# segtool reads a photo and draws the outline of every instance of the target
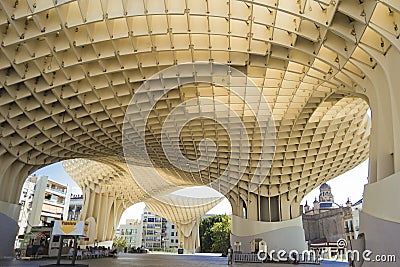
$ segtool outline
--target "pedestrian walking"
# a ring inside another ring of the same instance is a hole
[[[233,250],[231,245],[230,245],[227,252],[228,261],[228,265],[232,265],[233,261]]]

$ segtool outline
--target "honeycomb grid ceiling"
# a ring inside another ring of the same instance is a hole
[[[260,190],[260,194],[273,196],[287,193],[289,198],[302,197],[314,187],[356,166],[368,157],[370,122],[366,114],[368,107],[364,97],[363,79],[367,76],[360,67],[376,68],[377,63],[365,47],[383,55],[394,45],[387,38],[397,39],[400,34],[398,27],[400,6],[396,1],[348,0],[337,1],[317,0],[280,1],[276,0],[258,1],[140,0],[136,1],[86,0],[79,1],[35,0],[0,1],[0,154],[10,154],[27,164],[44,165],[66,159],[73,159],[74,164],[64,164],[81,185],[113,190],[122,198],[132,203],[149,197],[135,184],[127,186],[128,170],[122,162],[122,127],[126,109],[135,92],[145,80],[163,69],[180,63],[204,61],[226,64],[248,75],[260,89],[270,104],[277,132],[277,146],[271,171]],[[200,140],[210,134],[221,143],[221,150],[212,165],[194,177],[176,173],[176,180],[184,184],[192,183],[200,185],[218,178],[225,165],[229,145],[225,132],[214,123],[202,123],[186,127],[181,140],[182,149],[189,158],[196,158],[196,146]],[[175,90],[157,103],[156,118],[148,121],[149,146],[156,147],[161,117],[170,113],[174,106],[189,99],[204,96],[212,96],[224,99],[234,109],[238,108],[225,90],[200,84]],[[246,189],[250,175],[245,175],[238,186]],[[88,169],[80,174],[74,168],[86,165]],[[248,130],[255,125],[250,121],[245,123]],[[90,163],[89,158],[101,163]],[[379,33],[385,28],[385,36]]]

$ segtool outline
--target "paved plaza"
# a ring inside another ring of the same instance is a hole
[[[122,254],[117,258],[106,258],[77,261],[77,263],[82,263],[89,264],[90,267],[125,267],[130,266],[151,267],[162,266],[167,267],[171,266],[178,267],[184,267],[188,266],[197,267],[202,266],[206,267],[217,266],[227,266],[227,259],[214,254],[177,255],[173,254],[159,254],[152,253],[148,254]],[[16,266],[27,267],[37,267],[40,265],[51,264],[55,264],[55,258],[51,260],[30,261],[18,260],[0,260],[0,267],[12,267]],[[282,267],[289,266],[295,266],[290,264],[259,264],[255,263],[249,264],[241,264],[237,263],[236,266],[278,266]],[[348,265],[345,263],[329,262],[323,262],[320,266],[327,266],[343,267]],[[315,265],[295,265],[298,266],[317,266]],[[61,263],[71,263],[65,260]]]

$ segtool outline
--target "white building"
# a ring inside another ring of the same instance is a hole
[[[70,186],[62,184],[50,179],[46,176],[41,175],[39,176],[29,176],[24,183],[20,198],[21,210],[19,218],[19,236],[29,232],[32,226],[42,226],[50,224],[54,220],[66,219],[68,216],[68,210],[70,199]]]
[[[150,211],[146,208],[140,220],[127,219],[125,224],[121,224],[116,231],[115,236],[124,238],[127,242],[128,247],[142,247],[152,250],[176,250],[180,246],[179,241],[177,228],[174,224],[166,219],[159,216]]]
[[[84,195],[71,195],[70,198],[70,200],[68,212],[68,220],[78,220],[81,211],[84,203],[83,196]]]
[[[41,211],[40,220],[42,224],[47,224],[55,220],[67,219],[70,199],[70,187],[68,186],[50,179],[48,179],[45,189],[45,193],[42,207]]]
[[[142,238],[142,245],[146,248],[153,250],[168,250],[175,249],[179,247],[179,242],[178,233],[176,228],[174,224],[166,219],[156,214],[145,208],[144,212],[142,216],[143,229]]]
[[[350,200],[347,201],[346,206],[352,210],[345,213],[345,217],[344,225],[346,233],[346,237],[348,240],[353,239],[357,239],[358,237],[359,232],[360,228],[360,214],[362,209],[362,205],[363,199],[360,199],[360,200],[353,204],[352,204]]]
[[[139,220],[127,219],[125,224],[121,224],[117,230],[115,235],[117,236],[115,237],[120,237],[124,238],[127,242],[127,246],[129,247],[133,247],[137,248],[142,246],[142,235],[143,225],[141,220]]]
[[[19,228],[18,235],[24,235],[26,229],[28,225],[28,219],[32,206],[33,198],[35,190],[35,185],[37,180],[37,176],[29,176],[24,183],[23,186],[20,197],[20,201],[19,202],[21,206],[21,209],[18,222]]]
[[[142,216],[143,229],[142,240],[142,245],[146,248],[153,250],[157,250],[165,248],[164,239],[166,235],[166,228],[167,220],[153,213],[146,208]]]
[[[172,222],[168,221],[167,220],[166,229],[166,234],[164,238],[165,243],[165,247],[168,249],[174,249],[179,247],[179,243],[178,234],[176,227]]]

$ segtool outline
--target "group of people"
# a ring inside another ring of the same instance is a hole
[[[76,255],[77,259],[89,259],[93,258],[110,257],[116,257],[117,255],[117,250],[116,248],[112,249],[110,247],[100,246],[93,246],[95,247],[90,246],[85,249],[81,249],[81,248],[82,247],[78,246]],[[74,252],[74,248],[72,247],[71,247],[68,253],[68,257],[72,257]]]

